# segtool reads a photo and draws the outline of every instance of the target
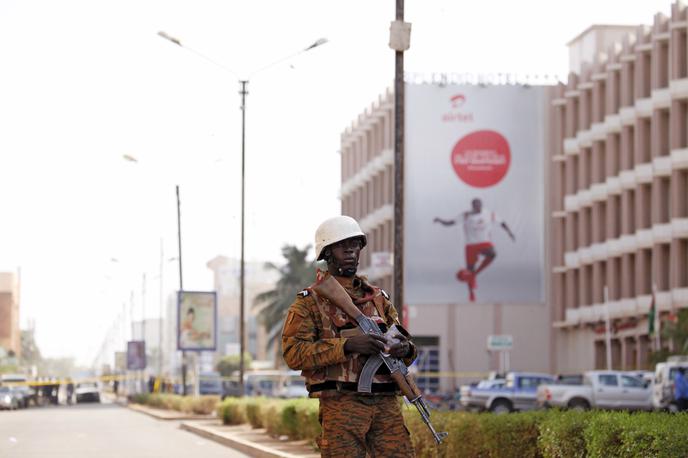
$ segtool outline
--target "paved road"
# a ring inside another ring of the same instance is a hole
[[[207,458],[242,458],[248,456],[180,429],[177,421],[161,421],[114,404],[82,404],[70,406],[51,406],[13,411],[0,411],[0,457],[9,458],[178,458],[202,457]]]

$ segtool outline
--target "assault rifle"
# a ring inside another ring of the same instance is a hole
[[[430,413],[420,391],[403,361],[381,351],[378,355],[370,355],[359,378],[358,390],[362,392],[371,392],[372,386],[372,378],[379,367],[383,364],[388,368],[392,378],[397,384],[402,393],[416,408],[438,444],[447,436],[448,432],[436,432],[430,421]],[[320,275],[318,281],[312,289],[319,295],[329,300],[353,319],[364,333],[389,337],[391,333],[383,334],[377,324],[370,318],[364,315],[355,305],[346,291],[330,274]],[[327,269],[319,266],[319,270],[325,271]]]

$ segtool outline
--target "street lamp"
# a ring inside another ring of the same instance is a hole
[[[182,44],[180,40],[171,36],[163,31],[159,31],[158,35],[162,38],[189,51],[232,74],[239,79],[240,86],[241,104],[240,108],[241,112],[241,224],[240,285],[240,298],[239,302],[240,314],[240,363],[239,376],[240,392],[243,397],[244,389],[244,381],[245,363],[244,359],[245,343],[245,318],[244,314],[245,290],[245,251],[244,247],[245,217],[245,136],[246,95],[248,95],[247,86],[251,77],[263,71],[273,67],[300,54],[311,50],[328,42],[327,38],[320,38],[305,48],[277,60],[250,73],[248,77],[242,79],[236,75],[233,71],[193,49]]]

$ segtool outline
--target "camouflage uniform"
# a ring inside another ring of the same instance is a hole
[[[347,356],[344,352],[344,344],[348,338],[359,332],[354,321],[326,299],[319,296],[309,288],[301,292],[289,309],[282,334],[283,356],[289,368],[302,370],[311,397],[320,397],[320,418],[323,434],[319,442],[323,457],[365,457],[367,452],[371,457],[405,457],[414,456],[408,432],[403,422],[396,384],[392,381],[383,365],[373,380],[373,394],[356,393],[357,378],[368,356],[353,354]],[[380,324],[382,329],[399,323],[397,313],[385,292],[371,285],[362,277],[334,277],[344,287],[362,312]],[[416,348],[410,341],[411,349],[409,356],[402,361],[409,366],[416,356]]]

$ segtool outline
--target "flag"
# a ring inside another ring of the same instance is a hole
[[[655,332],[655,326],[656,312],[657,314],[656,307],[656,303],[654,291],[653,291],[651,304],[650,309],[648,313],[648,335],[653,335]]]

